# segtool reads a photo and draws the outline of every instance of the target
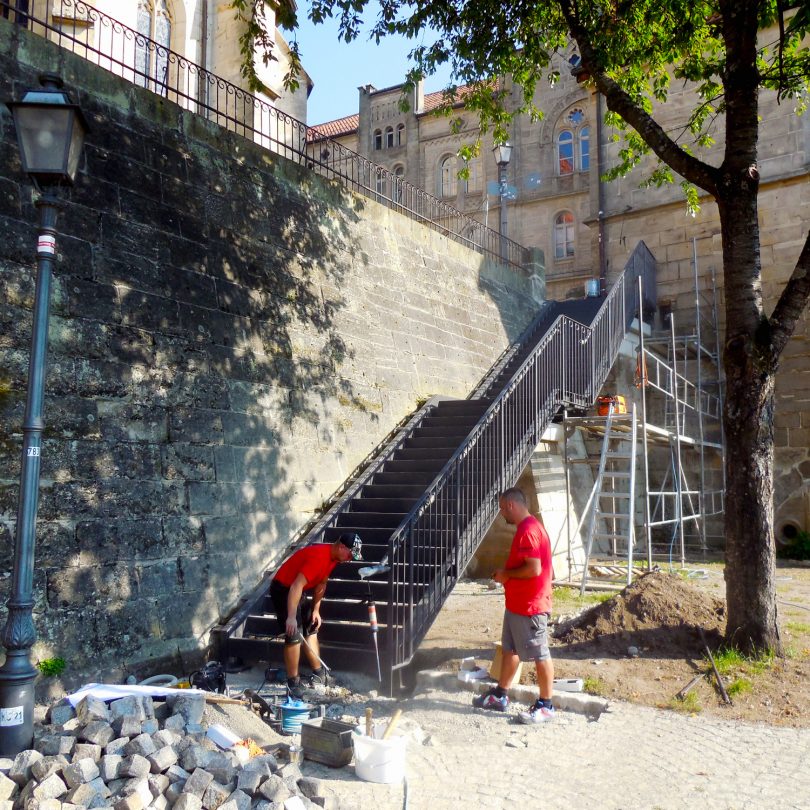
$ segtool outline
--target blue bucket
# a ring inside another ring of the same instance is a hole
[[[288,698],[284,703],[279,704],[279,708],[281,712],[281,728],[284,733],[291,734],[301,734],[301,723],[309,718],[314,706],[297,699]]]

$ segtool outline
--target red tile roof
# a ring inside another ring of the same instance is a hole
[[[308,132],[308,141],[315,141],[320,140],[319,135],[325,137],[338,137],[356,132],[359,125],[359,114],[354,114],[318,125],[311,128]],[[318,132],[312,132],[313,129]]]
[[[356,132],[359,126],[359,115],[355,114],[317,125],[312,128],[322,135],[328,137],[338,137]],[[430,112],[442,106],[445,102],[444,91],[439,91],[424,95],[424,113]],[[456,88],[452,103],[453,106],[461,105],[472,92],[473,88],[467,84]],[[308,141],[315,141],[319,139],[316,133],[310,131]],[[400,88],[401,84],[383,91],[376,92],[385,92]]]

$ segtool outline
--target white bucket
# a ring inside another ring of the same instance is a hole
[[[355,771],[357,776],[364,781],[387,784],[400,782],[404,779],[406,738],[402,736],[393,736],[386,740],[372,738],[356,732],[352,737],[355,761]]]

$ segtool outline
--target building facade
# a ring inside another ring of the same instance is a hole
[[[211,95],[243,88],[239,39],[242,32],[231,5],[213,0],[94,0],[88,4],[80,0],[4,0],[0,10],[3,17],[16,21],[122,77],[191,108],[196,101],[201,108],[214,106]],[[261,53],[256,54],[257,75],[268,91],[258,96],[261,102],[305,122],[307,113],[307,98],[313,87],[309,77],[304,71],[297,91],[286,91],[283,80],[290,63],[289,46],[278,28],[274,9],[268,5],[264,22],[272,42],[272,57],[266,64]]]

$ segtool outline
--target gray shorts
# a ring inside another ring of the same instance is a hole
[[[551,656],[548,643],[547,630],[548,614],[544,613],[527,616],[505,610],[504,614],[501,643],[504,651],[517,653],[522,662],[549,660]]]

